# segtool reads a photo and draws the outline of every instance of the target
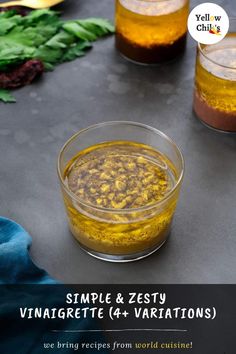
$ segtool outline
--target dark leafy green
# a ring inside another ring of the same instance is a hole
[[[8,90],[0,89],[0,100],[1,100],[6,103],[13,103],[17,101],[15,99]]]
[[[53,70],[56,65],[64,62],[73,60],[81,56],[85,55],[86,50],[92,47],[92,42],[103,36],[110,34],[114,32],[114,27],[108,20],[97,18],[91,18],[80,20],[71,20],[65,21],[60,18],[58,12],[47,9],[42,10],[36,10],[23,17],[16,14],[16,12],[11,10],[6,12],[0,13],[0,71],[4,72],[9,70],[13,67],[29,59],[39,59],[43,61],[46,70]],[[0,100],[7,102],[11,97],[6,90],[1,90]]]

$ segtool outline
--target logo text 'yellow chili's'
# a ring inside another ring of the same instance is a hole
[[[202,24],[198,24],[196,28],[198,32],[199,31],[204,32],[209,32],[210,34],[221,35],[221,30],[220,25],[216,24],[208,23],[207,24],[201,23]],[[196,20],[199,22],[218,22],[221,20],[221,16],[216,16],[208,14],[203,15],[197,14],[196,15]]]
[[[225,10],[220,6],[216,4],[207,2],[196,6],[190,13],[188,19],[188,28],[189,32],[193,39],[199,43],[207,45],[215,44],[219,42],[227,35],[229,28],[229,18]]]

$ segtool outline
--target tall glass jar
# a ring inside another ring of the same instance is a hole
[[[116,0],[116,12],[115,16],[116,28],[116,48],[127,58],[138,63],[149,64],[154,64],[172,60],[178,56],[184,51],[186,43],[187,27],[187,21],[189,10],[189,0]]]
[[[216,44],[208,45],[198,44],[195,79],[194,104],[194,110],[199,119],[208,126],[221,131],[230,132],[236,132],[236,19],[231,18],[229,31],[225,38]]]

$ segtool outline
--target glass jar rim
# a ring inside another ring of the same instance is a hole
[[[156,3],[161,2],[170,1],[174,1],[172,0],[136,0],[134,1],[145,2],[151,2],[155,3],[156,1]]]
[[[236,67],[234,67],[222,64],[208,57],[208,55],[204,52],[202,47],[203,45],[206,46],[212,46],[210,45],[205,45],[201,43],[198,42],[198,48],[201,54],[209,61],[220,67],[233,70],[236,70]],[[225,37],[227,37],[228,34],[232,33],[236,33],[236,28],[235,31],[229,31],[226,35],[222,40],[223,41]],[[229,21],[235,21],[236,23],[236,17],[231,17],[230,16]]]
[[[135,1],[142,2],[151,3],[149,2],[155,3],[168,2],[173,1],[175,0],[133,0]],[[122,0],[118,0],[120,1]]]
[[[93,209],[93,210],[116,214],[126,214],[150,210],[162,204],[171,196],[181,183],[183,179],[185,167],[184,159],[182,153],[176,143],[164,133],[157,129],[148,125],[141,123],[130,121],[108,121],[91,125],[86,128],[80,130],[71,137],[66,142],[61,149],[58,156],[57,165],[57,171],[59,179],[64,189],[69,196],[84,206]],[[62,156],[65,150],[70,144],[73,141],[82,134],[94,129],[109,125],[118,125],[121,124],[125,124],[142,128],[144,128],[160,136],[170,143],[175,150],[179,156],[181,163],[181,171],[179,176],[177,180],[172,188],[161,200],[154,203],[152,205],[144,206],[137,208],[128,208],[120,209],[108,208],[97,206],[91,203],[87,202],[80,198],[70,190],[65,182],[60,170],[61,160]]]
[[[145,2],[159,2],[168,1],[172,1],[170,0],[136,0],[134,1]]]

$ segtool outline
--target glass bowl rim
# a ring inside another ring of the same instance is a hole
[[[206,45],[203,44],[198,42],[197,47],[201,54],[209,61],[220,67],[233,70],[236,70],[236,67],[233,67],[229,66],[219,63],[216,61],[208,57],[209,56],[205,53],[204,52],[202,46],[211,46],[210,44],[206,44]],[[229,21],[236,21],[236,17],[229,17]],[[228,34],[232,33],[236,33],[236,30],[232,31],[229,31],[226,35],[222,40],[224,40],[224,39]]]
[[[164,133],[157,129],[151,126],[142,123],[131,121],[124,121],[107,121],[91,125],[86,128],[80,130],[68,139],[61,149],[58,156],[57,163],[57,173],[61,184],[66,193],[73,199],[77,201],[84,206],[90,208],[94,210],[110,213],[117,214],[127,214],[144,211],[151,210],[162,204],[172,195],[182,182],[185,170],[185,164],[183,155],[181,151],[175,142]],[[85,201],[73,193],[68,187],[64,180],[60,170],[61,160],[63,154],[65,150],[70,144],[73,141],[82,134],[83,134],[89,131],[109,125],[118,125],[120,124],[129,125],[139,127],[153,132],[161,137],[165,140],[169,142],[177,153],[179,158],[181,162],[181,171],[179,176],[177,180],[171,190],[165,195],[163,199],[152,204],[153,205],[144,206],[137,208],[130,208],[118,209],[101,207]]]

